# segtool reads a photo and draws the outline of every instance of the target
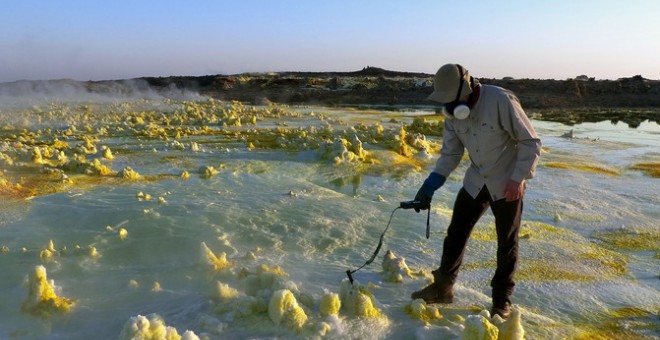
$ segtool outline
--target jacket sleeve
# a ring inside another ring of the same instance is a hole
[[[524,111],[517,97],[512,93],[507,93],[507,100],[501,102],[499,112],[502,126],[517,144],[518,153],[514,170],[511,176],[511,180],[521,182],[526,179],[530,179],[534,177],[536,167],[539,161],[542,145],[541,141]]]
[[[459,164],[463,156],[465,148],[463,144],[457,136],[451,120],[445,118],[445,125],[443,133],[443,141],[440,153],[441,154],[436,163],[434,171],[435,172],[447,178],[448,178],[450,174]]]

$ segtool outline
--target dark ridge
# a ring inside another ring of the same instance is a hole
[[[395,108],[408,107],[432,108],[433,104],[426,99],[432,91],[432,74],[393,71],[370,66],[350,72],[277,72],[224,75],[150,77],[119,80],[110,80],[81,82],[67,79],[0,83],[0,101],[9,96],[50,95],[60,90],[66,93],[78,90],[88,93],[137,96],[156,93],[164,96],[188,91],[223,100],[237,100],[252,104],[261,104],[267,102],[298,105],[312,105]],[[541,119],[573,123],[593,119],[604,120],[608,119],[625,121],[632,126],[638,125],[642,120],[660,121],[660,81],[647,79],[640,75],[614,80],[598,80],[581,75],[573,79],[560,80],[548,79],[515,79],[508,77],[501,79],[480,78],[481,83],[504,87],[512,91],[518,96],[526,110]]]

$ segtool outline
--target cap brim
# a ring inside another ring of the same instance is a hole
[[[437,102],[443,104],[452,102],[456,100],[456,94],[455,90],[450,92],[444,91],[435,91],[426,98],[431,101]],[[472,89],[467,81],[463,83],[463,88],[461,92],[462,96],[468,95],[472,93]]]
[[[427,97],[428,100],[440,103],[442,104],[452,102],[455,98],[455,93],[451,94],[446,92],[436,91],[435,90],[432,94]]]

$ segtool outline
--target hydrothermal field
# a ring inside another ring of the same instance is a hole
[[[432,281],[430,272],[439,266],[443,239],[468,161],[467,157],[435,196],[430,217],[431,237],[425,238],[426,213],[395,209],[400,201],[411,200],[437,158],[442,139],[443,119],[424,111],[313,107],[259,106],[201,98],[191,100],[151,99],[9,103],[0,107],[0,269],[0,338],[17,339],[197,339],[273,338],[412,339],[507,339],[520,338],[551,339],[639,339],[660,337],[660,269],[660,177],[659,126],[647,121],[636,129],[608,122],[575,126],[533,121],[544,145],[536,177],[527,184],[513,314],[508,321],[490,317],[490,280],[495,268],[496,239],[492,214],[485,214],[473,232],[459,277],[453,305],[429,305],[409,299],[411,293]],[[391,215],[392,220],[376,260],[353,275],[355,282],[350,284],[345,271],[357,268],[372,255]]]

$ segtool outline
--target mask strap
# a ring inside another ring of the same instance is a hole
[[[464,71],[461,65],[457,64],[456,65],[458,69],[460,79],[456,97],[455,101],[457,101],[460,99],[460,95],[462,90],[462,87],[465,81],[464,76]]]

